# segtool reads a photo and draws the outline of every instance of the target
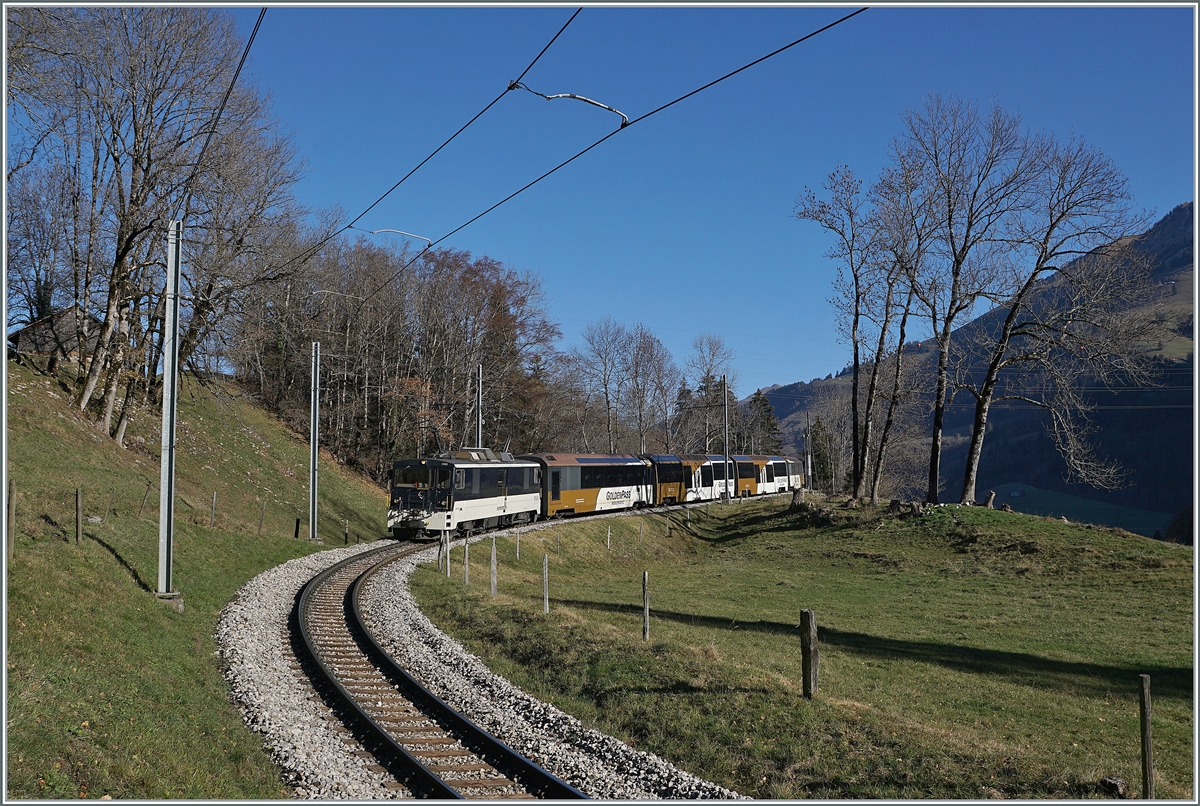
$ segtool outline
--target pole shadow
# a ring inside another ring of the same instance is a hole
[[[121,566],[127,570],[137,585],[146,592],[153,592],[147,583],[142,580],[136,569],[127,562],[114,547],[102,539],[90,533],[84,532],[84,536],[96,542],[110,553],[117,561]]]

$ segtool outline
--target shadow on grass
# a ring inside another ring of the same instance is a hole
[[[147,583],[143,581],[137,571],[108,543],[102,539],[92,534],[85,532],[84,536],[93,540],[109,552],[116,559],[118,563],[128,571],[138,586],[147,592],[153,592]]]
[[[717,537],[707,537],[701,534],[693,535],[698,539],[710,545],[721,545],[729,543],[743,542],[765,534],[774,533],[791,533],[798,539],[805,537],[807,533],[820,533],[826,535],[830,533],[867,527],[875,524],[881,518],[866,516],[836,520],[831,524],[820,526],[806,525],[801,515],[790,513],[785,507],[777,511],[744,516],[739,513],[731,513],[731,518],[738,518],[735,529],[732,533]],[[728,506],[738,507],[737,503]],[[730,528],[725,524],[724,529]]]
[[[1193,668],[1154,666],[1136,668],[1054,660],[1027,653],[987,649],[944,643],[888,638],[818,626],[818,640],[822,644],[866,656],[934,664],[964,672],[999,677],[1016,684],[1089,696],[1103,696],[1112,691],[1136,692],[1139,674],[1150,674],[1154,693],[1158,696],[1191,699],[1193,687]],[[770,621],[741,621],[651,608],[652,619],[673,621],[692,626],[794,636],[799,650],[799,626]],[[619,613],[641,617],[642,606],[563,599],[553,600],[573,608]]]

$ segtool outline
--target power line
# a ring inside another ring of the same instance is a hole
[[[417,171],[467,129],[519,83],[582,10],[578,8],[525,69],[517,80],[512,82],[497,96],[473,117],[357,216],[349,222],[327,236],[298,256],[291,259],[280,265],[276,270],[281,270],[295,262],[306,260],[327,243],[350,228],[386,198]],[[431,248],[427,246],[420,254]]]
[[[175,211],[170,220],[177,220],[181,211],[186,211],[187,204],[190,203],[191,187],[198,173],[205,154],[217,129],[218,124],[236,83],[267,9],[265,6],[260,12],[255,25],[243,51],[241,58],[214,118],[191,174],[186,181],[184,197]]]
[[[532,187],[606,141],[618,133],[670,107],[791,48],[836,26],[865,11],[869,8],[863,7],[755,60],[630,121],[596,141],[571,157],[459,226],[432,242],[365,298],[369,299],[394,280],[427,251]],[[517,87],[517,82],[512,82],[510,89]]]

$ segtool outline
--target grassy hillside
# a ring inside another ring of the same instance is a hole
[[[682,513],[574,523],[523,536],[519,563],[510,538],[500,541],[499,598],[488,596],[487,551],[473,551],[472,588],[465,588],[457,550],[451,579],[423,567],[413,581],[424,611],[502,674],[581,719],[700,775],[757,798],[1101,797],[1106,776],[1118,776],[1141,789],[1137,675],[1151,674],[1158,797],[1193,798],[1193,557],[1190,549],[1130,535],[996,510],[943,508],[921,519],[894,519],[873,511],[833,509],[834,525],[814,526],[805,517],[782,514],[785,503],[778,499],[693,510],[690,525]],[[820,628],[820,690],[813,700],[802,698],[798,612],[814,608]],[[641,641],[641,580],[648,569],[651,592],[651,642]],[[542,615],[542,553],[550,554],[551,614]]]
[[[1166,531],[1171,520],[1170,516],[1150,511],[1116,505],[1064,493],[1041,489],[1020,483],[1000,484],[995,487],[997,507],[1005,502],[1018,512],[1049,517],[1065,517],[1072,522],[1088,524],[1108,524],[1144,536],[1151,537],[1158,533],[1160,538]]]
[[[131,426],[128,450],[119,448],[67,405],[68,389],[60,380],[8,361],[8,462],[17,491],[15,556],[7,564],[7,797],[220,798],[287,797],[287,792],[257,737],[242,725],[219,672],[212,633],[220,609],[244,582],[265,569],[320,548],[293,536],[296,517],[307,523],[307,445],[224,383],[205,389],[192,379],[184,380],[180,400],[174,581],[183,598],[183,612],[157,598],[158,417],[146,413]],[[338,468],[327,457],[322,461],[320,529],[326,543],[343,541],[342,518],[351,519],[351,540],[383,534],[386,496],[361,478]],[[83,488],[84,537],[75,545],[75,487]],[[209,528],[213,492],[217,493],[217,521]],[[137,515],[151,483],[142,518]]]

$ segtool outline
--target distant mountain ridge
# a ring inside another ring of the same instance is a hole
[[[1118,505],[1174,514],[1191,505],[1193,473],[1192,434],[1194,239],[1193,202],[1181,203],[1135,241],[1152,261],[1151,281],[1161,287],[1175,338],[1159,349],[1160,381],[1152,388],[1111,388],[1089,393],[1098,407],[1092,416],[1098,432],[1093,437],[1101,453],[1119,460],[1129,471],[1131,483],[1122,490],[1104,491],[1064,481],[1066,467],[1045,430],[1043,412],[1030,408],[993,408],[980,464],[977,489],[983,493],[1001,484],[1019,483]],[[836,375],[762,389],[780,420],[786,446],[801,450],[806,417],[812,409],[813,397],[825,385],[850,383],[848,367]],[[942,500],[958,500],[974,406],[955,406],[948,410],[941,473],[946,485]],[[933,355],[932,344],[911,344],[917,351],[908,353],[910,360]],[[979,326],[993,311],[961,327],[956,333]]]

